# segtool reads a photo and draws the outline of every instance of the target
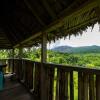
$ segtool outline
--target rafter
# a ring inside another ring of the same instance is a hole
[[[42,2],[44,6],[52,18],[55,19],[57,17],[53,10],[51,8],[47,1],[48,0],[42,0]]]
[[[72,8],[67,8],[62,12],[59,14],[59,19],[56,20],[52,23],[46,27],[44,31],[49,32],[53,30],[55,30],[60,27],[64,24],[64,20],[65,20],[67,16],[75,15],[82,12],[83,9],[89,9],[90,7],[97,6],[96,2],[92,0],[90,1],[89,1],[85,3],[81,6],[80,7],[70,11],[68,11]],[[74,5],[73,3],[72,5]],[[87,6],[86,7],[86,5],[87,5]]]
[[[5,29],[5,31],[6,29],[5,34],[8,38],[10,43],[11,43],[13,46],[16,41],[16,38],[14,34],[13,35],[14,31],[11,29],[10,25],[8,26],[7,24]]]
[[[96,12],[99,19],[100,22],[100,0],[97,0],[98,9],[97,7]]]
[[[100,8],[100,0],[97,0],[97,3]]]
[[[8,27],[7,25],[10,36],[13,36],[10,38],[12,38],[14,42],[13,43],[19,43],[20,42],[22,38],[21,37],[23,37],[20,33],[20,37],[19,38],[19,34],[15,33],[17,32],[15,27],[11,22]],[[14,45],[15,44],[13,44],[13,45]]]
[[[22,42],[19,44],[15,45],[14,48],[19,47],[21,43],[22,45],[23,45],[31,40],[32,40],[38,37],[43,33],[40,32],[38,33],[37,33],[34,35],[26,39]]]
[[[38,15],[36,11],[34,10],[28,1],[29,0],[24,0],[24,1],[26,5],[30,10],[39,22],[42,26],[45,26],[45,24]]]
[[[6,37],[6,38],[9,42],[12,47],[13,47],[14,43],[11,38],[11,36],[7,33],[5,33]]]

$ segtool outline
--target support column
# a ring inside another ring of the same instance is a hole
[[[47,91],[46,78],[46,72],[45,67],[43,63],[45,63],[47,60],[47,36],[44,32],[42,35],[42,44],[41,48],[42,46],[41,53],[41,100],[47,100]]]
[[[19,59],[22,59],[23,55],[23,49],[20,45],[19,50],[19,55],[18,53]]]
[[[9,55],[8,64],[8,72],[9,72],[13,73],[14,71],[13,63],[14,55],[14,49],[10,49],[9,51]]]
[[[41,62],[44,63],[47,61],[47,36],[44,32],[44,34],[42,34],[42,44],[41,49],[42,47],[41,52]]]
[[[13,47],[12,52],[12,73],[14,73],[14,51],[15,49]]]
[[[17,76],[19,81],[21,81],[23,78],[23,63],[22,65],[23,61],[22,59],[23,57],[23,50],[22,46],[19,47],[19,51],[18,58],[20,58],[16,61],[17,63]],[[27,67],[28,67],[28,66],[27,65]]]

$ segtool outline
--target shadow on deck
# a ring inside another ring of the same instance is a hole
[[[34,99],[33,95],[30,94],[25,88],[25,87],[16,81],[12,81],[10,80],[10,76],[6,75],[8,76],[5,76],[5,81],[4,90],[2,91],[0,91],[0,100],[34,100]]]

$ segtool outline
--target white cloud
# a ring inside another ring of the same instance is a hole
[[[80,46],[86,46],[95,45],[99,45],[100,47],[100,37],[99,26],[97,23],[94,27],[94,28],[91,33],[91,28],[88,28],[87,32],[83,32],[83,35],[82,36],[80,35],[76,37],[72,35],[70,39],[70,41],[67,37],[65,40],[63,39],[58,40],[54,43],[50,43],[52,44],[48,45],[48,49],[51,48],[58,46],[62,46],[66,45],[75,47]]]

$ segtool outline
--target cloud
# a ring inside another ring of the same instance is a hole
[[[89,28],[88,27],[87,32],[83,32],[83,35],[80,35],[76,37],[72,35],[70,39],[70,41],[67,37],[64,41],[64,38],[61,39],[56,41],[55,43],[52,43],[47,47],[52,48],[58,46],[60,46],[64,45],[62,46],[66,45],[75,47],[80,46],[86,46],[95,45],[99,45],[100,47],[100,37],[99,26],[100,25],[96,24],[93,29],[91,33],[91,28]]]

